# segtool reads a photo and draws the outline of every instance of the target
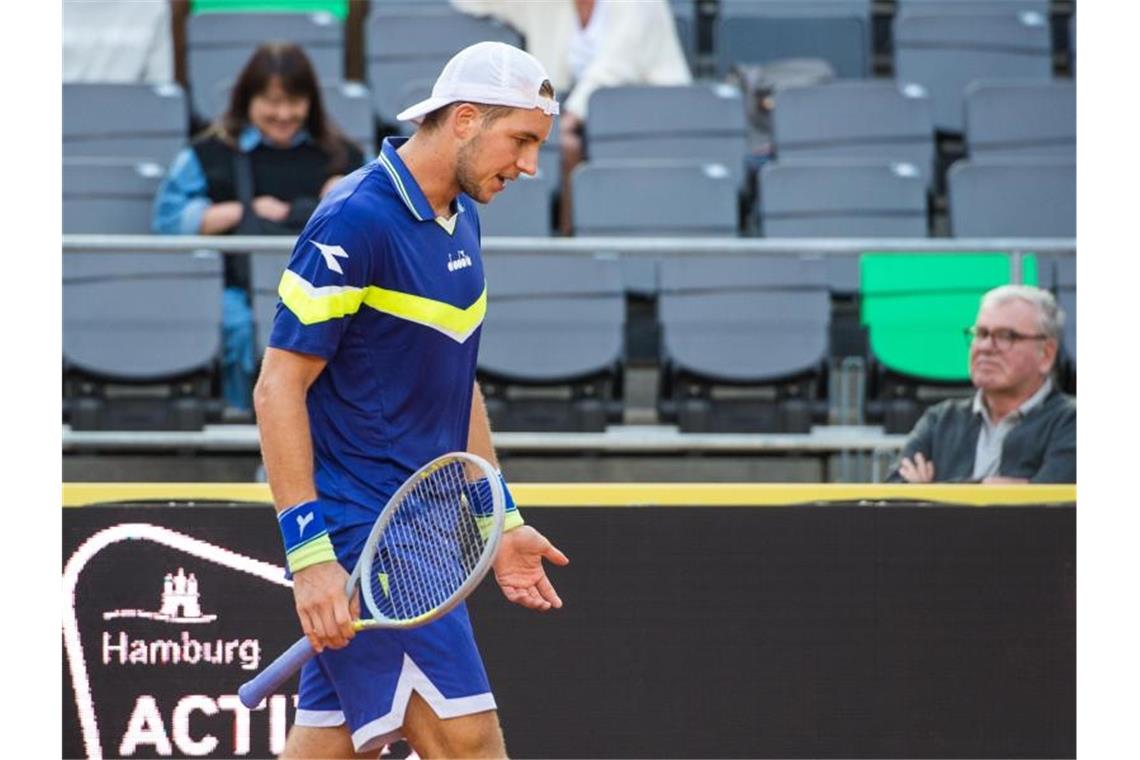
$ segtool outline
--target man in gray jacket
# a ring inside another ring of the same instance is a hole
[[[899,482],[1076,483],[1076,400],[1056,389],[1050,375],[1057,356],[1064,315],[1049,292],[1032,286],[1008,285],[991,290],[983,297],[975,325],[967,330],[971,381],[978,390],[971,400],[947,400],[928,409],[913,429],[888,480]]]

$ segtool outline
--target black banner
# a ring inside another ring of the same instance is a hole
[[[550,571],[566,607],[543,615],[509,605],[492,581],[484,582],[470,606],[511,755],[534,757],[1075,757],[1076,692],[1075,507],[964,507],[893,505],[741,508],[542,508],[525,515],[571,557],[571,566]],[[279,538],[268,506],[135,507],[70,508],[64,511],[65,585],[75,583],[74,631],[64,619],[64,753],[68,757],[267,757],[277,753],[293,714],[292,684],[256,712],[237,704],[236,688],[299,636],[290,591],[270,568],[281,564]]]

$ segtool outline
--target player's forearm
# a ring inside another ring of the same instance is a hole
[[[499,464],[495,455],[488,415],[486,411],[485,404],[478,382],[474,384],[469,424],[469,429],[467,450],[481,457],[491,463],[494,467],[498,468]]]
[[[294,505],[315,499],[317,495],[313,479],[313,456],[308,415],[305,400],[306,389],[267,381],[263,378],[258,383],[254,396],[262,453],[276,509],[280,511]]]

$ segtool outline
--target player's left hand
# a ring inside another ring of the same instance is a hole
[[[508,600],[534,610],[545,611],[562,607],[562,601],[546,576],[542,562],[543,558],[563,567],[569,563],[569,559],[538,531],[526,524],[506,532],[503,536],[493,565],[496,580]]]

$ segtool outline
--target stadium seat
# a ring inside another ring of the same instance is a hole
[[[375,142],[375,126],[373,118],[370,93],[364,85],[356,82],[342,82],[322,85],[322,92],[325,108],[341,131],[360,146],[365,156],[366,161],[375,157],[378,152]]]
[[[738,227],[736,184],[729,169],[723,164],[660,160],[591,161],[578,165],[573,174],[573,226],[576,235],[655,236],[736,236]]]
[[[930,93],[934,109],[934,127],[943,131],[959,133],[964,129],[963,102],[965,90],[974,80],[1008,78],[1049,80],[1052,73],[1052,59],[1049,16],[1030,11],[1025,13],[991,14],[957,14],[940,15],[902,14],[894,20],[894,48],[895,76],[903,87],[920,86]]]
[[[216,405],[210,399],[211,374],[220,349],[223,265],[220,253],[206,251],[174,254],[154,253],[74,252],[63,255],[63,329],[64,407],[74,429],[200,429]],[[163,170],[157,164],[144,171],[134,162],[93,159],[66,159],[63,168],[63,223],[64,233],[149,234],[150,207]]]
[[[397,124],[396,115],[405,108],[430,94],[433,83],[448,60],[461,49],[481,41],[497,41],[523,47],[522,37],[508,25],[488,18],[478,18],[432,3],[420,8],[408,8],[398,4],[377,3],[373,5],[365,25],[366,70],[376,116],[384,124],[410,131],[413,127]]]
[[[555,186],[541,170],[533,177],[522,174],[493,199],[491,203],[479,206],[478,211],[482,237],[501,236],[549,237],[552,233],[552,202]]]
[[[990,289],[1012,282],[1012,257],[1002,253],[897,254],[871,252],[860,257],[861,318],[868,331],[870,351],[874,361],[868,417],[883,423],[888,433],[908,433],[925,408],[945,398],[969,396],[968,347],[963,330],[974,322],[982,295]],[[1022,258],[1022,282],[1038,285],[1038,263],[1034,255]]]
[[[773,256],[694,256],[661,261],[660,317],[662,332],[663,380],[660,407],[662,419],[675,421],[685,432],[808,432],[814,420],[825,415],[825,405],[818,399],[828,347],[829,301],[824,262],[821,258]]]
[[[711,162],[726,165],[739,185],[743,183],[745,159],[748,153],[745,107],[740,90],[729,84],[699,83],[686,86],[626,86],[598,89],[590,97],[587,151],[590,160],[633,159],[669,159]]]
[[[290,253],[255,252],[250,254],[250,272],[251,306],[253,314],[255,333],[255,351],[259,362],[268,344],[278,300],[278,288],[283,272],[286,268],[290,259]]]
[[[63,162],[62,182],[63,202],[63,233],[150,234],[151,212],[157,190],[165,173],[163,166],[155,162],[108,158],[65,158]]]
[[[721,0],[714,30],[714,41],[718,76],[723,76],[739,63],[761,64],[788,58],[819,58],[828,62],[840,78],[863,78],[870,74],[871,0]]]
[[[1076,237],[1076,178],[1075,163],[1062,159],[974,159],[956,162],[948,172],[948,197],[951,232],[956,237]]]
[[[487,316],[482,330],[478,368],[493,428],[501,430],[567,431],[598,431],[621,419],[620,388],[623,347],[624,302],[619,266],[614,260],[547,254],[496,254],[483,257],[489,287]]]
[[[918,168],[910,164],[831,159],[819,160],[793,160],[768,163],[761,169],[758,208],[763,234],[767,237],[927,237],[926,189]]]
[[[62,120],[64,157],[107,157],[153,161],[166,164],[186,142],[189,129],[188,105],[184,91],[177,85],[73,83],[63,85]]]
[[[186,27],[187,61],[187,75],[194,112],[201,120],[210,121],[222,113],[228,104],[230,87],[258,45],[265,41],[278,40],[290,41],[302,47],[312,62],[319,80],[323,82],[335,82],[343,79],[344,44],[343,22],[330,13],[199,13],[189,16]]]
[[[899,88],[896,83],[888,81],[839,80],[820,85],[792,88],[778,92],[774,97],[772,116],[773,138],[777,159],[854,159],[909,163],[916,167],[924,181],[930,183],[934,165],[934,134],[931,102],[923,93]]]
[[[191,13],[234,12],[256,13],[273,12],[313,13],[320,12],[329,13],[341,19],[347,17],[349,0],[191,0]]]
[[[1072,80],[1026,81],[976,81],[967,88],[965,99],[965,140],[970,159],[984,159],[1029,156],[1046,156],[1076,161],[1076,99],[1075,84]]]
[[[895,0],[896,15],[909,14],[943,15],[962,14],[976,15],[983,14],[1002,14],[1034,12],[1048,17],[1050,0]]]

